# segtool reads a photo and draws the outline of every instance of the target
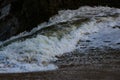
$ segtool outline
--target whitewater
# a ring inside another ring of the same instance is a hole
[[[107,47],[114,49],[120,49],[120,9],[116,8],[104,7],[101,6],[97,7],[93,7],[85,6],[75,10],[63,10],[59,11],[56,15],[50,18],[48,22],[45,22],[39,25],[30,32],[24,32],[7,40],[3,42],[0,42],[0,73],[7,73],[26,72],[45,71],[58,69],[57,65],[56,65],[50,62],[55,61],[58,59],[57,58],[56,56],[60,56],[66,53],[70,53],[74,51],[75,50],[79,50],[79,52],[83,52],[87,55],[86,51],[90,49],[91,48],[98,48],[104,51],[104,48]]]

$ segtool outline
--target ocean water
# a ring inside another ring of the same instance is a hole
[[[120,49],[120,9],[107,7],[103,7],[99,6],[100,7],[93,7],[85,6],[75,10],[63,10],[59,11],[59,13],[54,16],[50,18],[48,22],[45,22],[39,25],[30,32],[24,32],[7,40],[3,42],[0,42],[0,73],[8,73],[25,72],[44,71],[49,70],[53,70],[58,68],[57,66],[51,63],[51,61],[54,61],[58,59],[54,56],[60,56],[66,53],[70,53],[75,50],[79,48],[79,51],[84,52],[90,48],[92,48],[91,47],[104,49],[104,47],[109,47],[115,49]]]

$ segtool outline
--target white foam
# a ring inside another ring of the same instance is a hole
[[[113,48],[120,48],[120,45],[116,45],[116,43],[120,43],[120,33],[119,28],[112,28],[115,26],[119,26],[120,22],[120,16],[116,17],[105,17],[107,15],[113,15],[117,13],[119,16],[120,14],[120,9],[111,8],[107,7],[94,7],[96,8],[88,7],[83,7],[77,10],[74,10],[60,11],[59,14],[51,18],[49,23],[51,24],[46,23],[42,25],[37,28],[33,29],[30,33],[27,33],[28,35],[44,27],[45,26],[52,24],[52,25],[56,23],[62,22],[66,21],[65,22],[75,19],[79,19],[85,17],[92,19],[88,22],[85,22],[76,26],[74,25],[76,24],[71,24],[69,28],[71,30],[69,34],[63,34],[61,39],[59,39],[57,34],[53,33],[57,36],[50,35],[52,36],[48,36],[39,34],[35,37],[26,39],[27,40],[22,41],[18,41],[14,42],[3,48],[0,52],[0,54],[2,54],[3,59],[1,60],[0,73],[5,72],[20,72],[37,71],[52,70],[57,68],[58,67],[50,63],[52,61],[58,59],[54,56],[58,55],[57,56],[61,55],[65,53],[74,51],[76,49],[81,47],[81,44],[85,44],[88,48],[92,46],[94,47],[98,47],[109,46]],[[91,42],[89,43],[84,43],[80,42],[80,43],[77,47],[76,45],[78,44],[79,40],[91,40]],[[106,39],[107,40],[111,41],[109,43],[105,43]],[[100,17],[103,16],[105,16],[104,17]],[[95,38],[97,39],[92,39]],[[11,65],[13,66],[8,66]]]

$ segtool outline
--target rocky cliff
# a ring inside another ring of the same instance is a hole
[[[40,23],[46,21],[52,16],[58,12],[58,10],[67,9],[75,9],[81,6],[89,5],[90,6],[107,6],[120,8],[120,1],[118,0],[0,0],[0,41],[3,40],[5,40],[11,37],[12,36],[17,35],[17,34],[26,30],[27,31],[31,30],[32,28],[37,26]]]

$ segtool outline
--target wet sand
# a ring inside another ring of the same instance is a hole
[[[30,73],[14,74],[4,74],[0,75],[0,80],[120,80],[120,71],[106,71],[102,70],[90,69],[87,68],[81,69],[80,66],[75,66],[73,67],[68,67],[54,71],[42,72]]]
[[[120,50],[109,49],[109,50],[102,52],[96,50],[92,50],[87,54],[79,53],[78,55],[78,51],[74,51],[71,55],[66,53],[66,54],[63,55],[58,57],[58,60],[54,62],[51,62],[57,65],[58,65],[59,69],[57,70],[52,71],[38,72],[25,73],[7,74],[0,74],[0,80],[120,80]]]

